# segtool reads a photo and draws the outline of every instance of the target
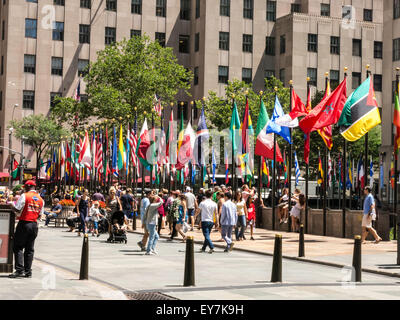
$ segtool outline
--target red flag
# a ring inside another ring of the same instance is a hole
[[[310,133],[306,134],[305,135],[304,154],[304,160],[307,165],[309,164],[310,143]],[[311,101],[311,90],[308,90],[306,110],[308,114],[310,112],[312,108]]]
[[[294,119],[300,116],[305,116],[308,114],[307,110],[305,106],[298,95],[296,94],[294,90],[292,90],[292,110],[289,114],[289,116],[293,119]]]
[[[307,134],[307,133],[318,130],[331,125],[337,123],[340,117],[343,108],[347,98],[346,89],[346,77],[339,86],[335,90],[331,95],[321,101],[306,117],[301,120],[299,125],[303,132]]]

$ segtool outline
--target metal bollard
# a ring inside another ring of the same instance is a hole
[[[273,258],[272,273],[271,278],[271,282],[282,282],[282,235],[276,233],[275,238],[274,253]]]
[[[304,228],[303,224],[300,225],[299,240],[299,257],[303,257],[305,256],[305,252],[304,235]]]
[[[89,279],[88,274],[89,254],[89,239],[87,234],[86,233],[83,239],[83,244],[82,249],[81,260],[80,273],[79,280],[87,280]]]
[[[186,242],[185,263],[184,279],[184,283],[183,286],[195,286],[195,274],[194,253],[194,240],[193,236],[188,236]]]
[[[132,230],[134,230],[135,232],[136,228],[136,214],[134,211],[133,215],[132,224]]]
[[[355,274],[355,281],[357,282],[361,282],[361,236],[357,235],[358,236],[355,236],[354,248],[353,255],[353,272],[352,279],[354,279],[354,272]]]

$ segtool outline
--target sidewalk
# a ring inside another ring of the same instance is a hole
[[[298,246],[299,234],[279,231],[274,231],[257,228],[254,233],[254,241],[250,240],[250,230],[248,227],[245,234],[247,240],[241,241],[235,241],[234,250],[238,250],[268,255],[273,255],[275,234],[282,234],[282,251],[284,258],[312,262],[339,267],[348,266],[352,266],[354,240],[305,234],[305,258],[298,258]],[[362,245],[362,265],[363,271],[367,271],[379,274],[400,277],[400,265],[396,265],[397,259],[397,241],[383,241],[378,244],[368,241],[367,244]],[[221,237],[220,233],[213,230],[211,238],[216,247],[222,248],[226,246],[225,241],[220,241]],[[196,243],[203,243],[204,239],[201,231],[196,226],[193,231],[186,234],[189,236],[193,236]],[[142,233],[141,222],[138,218],[137,223],[136,233]],[[169,229],[163,229],[161,232],[161,237],[168,237]],[[174,239],[182,239],[180,235]],[[233,231],[233,241],[235,238]]]

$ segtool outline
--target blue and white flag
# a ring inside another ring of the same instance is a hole
[[[383,189],[384,187],[384,170],[382,161],[381,160],[380,167],[380,188]]]
[[[370,177],[370,187],[373,188],[374,181],[373,174],[374,176],[373,165],[372,157],[371,156],[370,163],[370,169],[369,173]]]
[[[276,120],[277,119],[284,116],[284,112],[282,107],[277,96],[276,95],[275,104],[275,105],[272,117],[267,126],[266,134],[267,133],[275,133],[279,135],[285,139],[290,144],[292,144],[290,136],[290,130],[288,127],[284,127],[279,125],[275,122]]]
[[[115,177],[117,177],[119,176],[118,169],[117,152],[118,153],[117,147],[116,132],[115,127],[113,127],[113,134],[112,153],[112,172]]]
[[[214,146],[212,149],[212,182],[215,183],[216,183],[215,174],[216,170],[216,166],[217,166],[215,157]]]
[[[295,182],[295,186],[298,186],[299,185],[298,181],[299,183],[300,172],[300,168],[298,163],[296,151],[294,152],[295,162],[295,178],[296,178]]]
[[[204,155],[204,151],[202,145],[202,143],[209,139],[209,132],[206,123],[204,108],[203,106],[201,113],[198,123],[198,125],[196,133],[196,141],[194,149],[194,154],[197,154],[196,159],[197,163],[201,165],[205,165]],[[200,148],[200,154],[198,154],[199,150]]]

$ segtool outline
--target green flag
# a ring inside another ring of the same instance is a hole
[[[240,120],[238,111],[237,106],[235,100],[234,103],[231,119],[230,128],[230,138],[232,142],[233,153],[234,152],[238,149],[238,146],[236,144],[236,140],[238,140],[237,135],[238,137],[240,126]]]

